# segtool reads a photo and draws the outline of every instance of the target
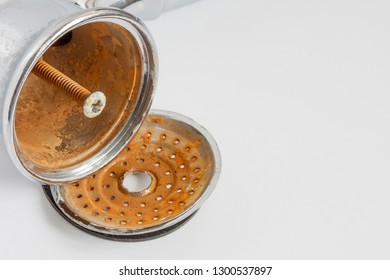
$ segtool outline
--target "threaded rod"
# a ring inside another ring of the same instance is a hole
[[[36,75],[42,79],[59,87],[63,89],[68,93],[72,95],[77,101],[84,102],[83,109],[84,115],[89,118],[93,118],[99,115],[103,110],[105,106],[106,102],[106,98],[103,92],[97,91],[92,93],[88,90],[52,66],[46,62],[41,59],[37,62],[32,71]]]
[[[34,67],[32,71],[35,75],[63,89],[68,93],[72,95],[76,100],[80,101],[84,101],[91,93],[90,91],[83,87],[73,80],[43,60],[39,60]]]

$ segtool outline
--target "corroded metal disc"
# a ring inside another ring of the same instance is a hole
[[[215,187],[220,171],[220,155],[215,141],[205,129],[186,117],[174,113],[162,111],[155,111],[149,115],[137,134],[123,151],[110,163],[88,178],[66,185],[46,187],[46,192],[63,215],[73,223],[85,229],[102,237],[123,240],[133,240],[146,239],[164,234],[174,229],[183,223],[196,212]],[[126,177],[138,173],[147,174],[150,178],[150,183],[144,188],[131,189],[124,184]]]

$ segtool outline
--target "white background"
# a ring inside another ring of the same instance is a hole
[[[378,259],[390,257],[390,109],[390,1],[322,1],[204,0],[164,14],[156,20],[147,23],[159,47],[160,66],[159,85],[153,107],[175,111],[193,118],[212,133],[219,144],[223,160],[222,175],[216,190],[194,218],[181,229],[163,238],[141,243],[120,243],[103,240],[87,235],[67,223],[49,205],[38,184],[23,178],[10,161],[2,143],[0,147],[1,162],[0,167],[0,258],[7,259],[203,259],[345,259]]]

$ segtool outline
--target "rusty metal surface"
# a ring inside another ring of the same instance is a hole
[[[57,205],[70,220],[91,231],[107,234],[131,236],[159,231],[181,222],[199,209],[201,205],[211,193],[215,186],[219,176],[221,164],[219,152],[216,144],[206,130],[191,120],[180,115],[159,111],[149,115],[140,130],[129,144],[113,161],[90,177],[75,183],[52,187],[53,196],[57,198]],[[137,193],[130,193],[123,185],[123,176],[129,172],[146,172],[152,176],[152,181],[148,187],[150,191]]]
[[[31,73],[25,83],[18,100],[15,115],[15,132],[20,149],[29,161],[42,168],[55,170],[77,164],[89,158],[114,139],[133,113],[134,105],[138,100],[142,79],[141,72],[142,64],[140,51],[131,34],[119,26],[111,23],[91,23],[73,30],[72,40],[66,45],[51,48],[44,54],[43,59],[68,76],[91,89],[105,91],[107,98],[107,106],[100,116],[93,119],[86,118],[83,113],[83,109],[75,99],[65,93],[65,89],[61,88],[54,84]]]

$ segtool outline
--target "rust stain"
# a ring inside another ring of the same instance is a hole
[[[142,78],[140,74],[142,69],[141,54],[136,42],[129,32],[115,24],[99,22],[88,24],[73,30],[71,41],[65,45],[52,47],[44,54],[43,59],[67,76],[81,84],[92,91],[100,90],[106,94],[107,102],[105,110],[97,117],[93,119],[86,118],[82,111],[82,106],[61,88],[31,73],[25,83],[17,103],[15,118],[15,133],[18,145],[24,156],[37,167],[53,171],[72,166],[86,160],[98,152],[114,138],[132,113],[133,108],[139,94],[140,85]]]
[[[143,228],[159,224],[176,217],[191,206],[201,197],[208,185],[210,177],[210,158],[201,154],[201,147],[204,143],[203,138],[187,139],[180,134],[166,129],[164,125],[156,127],[155,122],[157,118],[160,123],[164,123],[161,118],[148,117],[141,129],[126,148],[109,164],[91,177],[72,184],[62,186],[62,194],[68,207],[79,216],[93,224],[110,228]],[[121,184],[123,176],[127,171],[138,171],[152,174],[153,180],[151,185],[152,191],[145,195],[138,197],[133,196],[123,189]]]

